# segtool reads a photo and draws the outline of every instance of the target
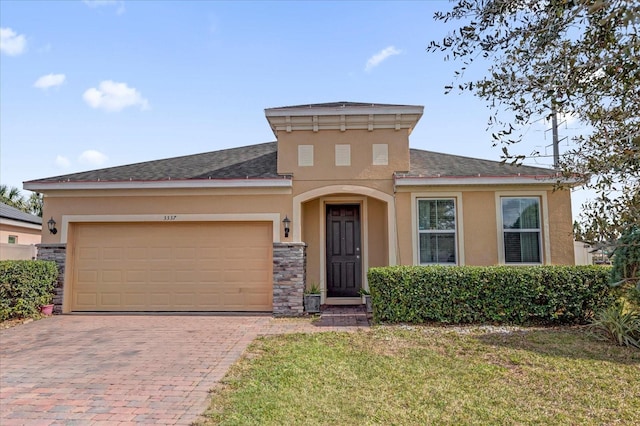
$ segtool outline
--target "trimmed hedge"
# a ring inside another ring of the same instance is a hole
[[[28,260],[20,260],[16,261],[9,260],[0,262],[0,320],[4,320],[16,318],[26,318],[38,313],[40,306],[51,303],[55,284],[58,274],[56,263],[52,261]]]
[[[462,266],[396,266],[369,269],[368,278],[371,291],[375,321],[420,323],[429,322],[454,323],[497,323],[522,325],[535,324],[551,325],[572,323],[583,324],[591,318],[594,312],[609,305],[615,298],[608,285],[610,268],[599,266],[533,266],[529,267],[501,266],[484,267]]]

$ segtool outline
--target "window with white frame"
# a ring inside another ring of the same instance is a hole
[[[531,264],[542,263],[541,245],[541,238],[540,199],[537,197],[502,197],[501,200],[503,241],[504,257],[505,263],[529,263]]]
[[[8,244],[17,244],[18,240],[18,236],[13,235],[9,235],[8,238]]]
[[[417,199],[418,219],[418,240],[419,260],[420,264],[457,264],[456,239],[456,211],[454,199]]]

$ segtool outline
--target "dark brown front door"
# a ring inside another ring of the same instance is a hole
[[[361,286],[361,244],[360,205],[326,205],[326,257],[327,297],[358,297]]]

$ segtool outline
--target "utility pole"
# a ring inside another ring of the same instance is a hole
[[[552,128],[553,148],[554,168],[559,170],[559,141],[558,132],[557,113],[554,101],[551,102],[552,110],[551,118],[552,120]]]

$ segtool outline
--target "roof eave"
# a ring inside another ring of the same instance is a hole
[[[266,117],[307,116],[329,116],[352,115],[367,115],[371,114],[375,115],[390,114],[416,114],[421,116],[424,110],[424,106],[412,105],[377,105],[373,104],[370,106],[355,106],[333,107],[309,106],[308,108],[294,107],[268,108],[264,110]]]
[[[43,192],[49,190],[94,190],[117,189],[176,189],[199,188],[280,188],[293,186],[291,178],[264,178],[262,179],[222,179],[174,180],[152,181],[81,181],[53,182],[31,181],[23,183],[24,189],[34,191]]]
[[[295,130],[310,131],[316,132],[322,130],[365,130],[372,131],[378,129],[392,129],[397,130],[406,129],[410,133],[423,115],[424,107],[411,105],[377,105],[373,104],[369,106],[343,106],[337,107],[315,106],[311,105],[307,108],[297,107],[289,107],[265,109],[265,115],[274,134],[277,138],[278,132],[283,131],[288,133]]]
[[[418,176],[395,176],[395,186],[440,186],[463,185],[530,185],[553,184],[558,183],[573,186],[582,182],[575,178],[564,178],[559,176],[543,175],[530,175],[528,176],[436,176],[432,177]]]

